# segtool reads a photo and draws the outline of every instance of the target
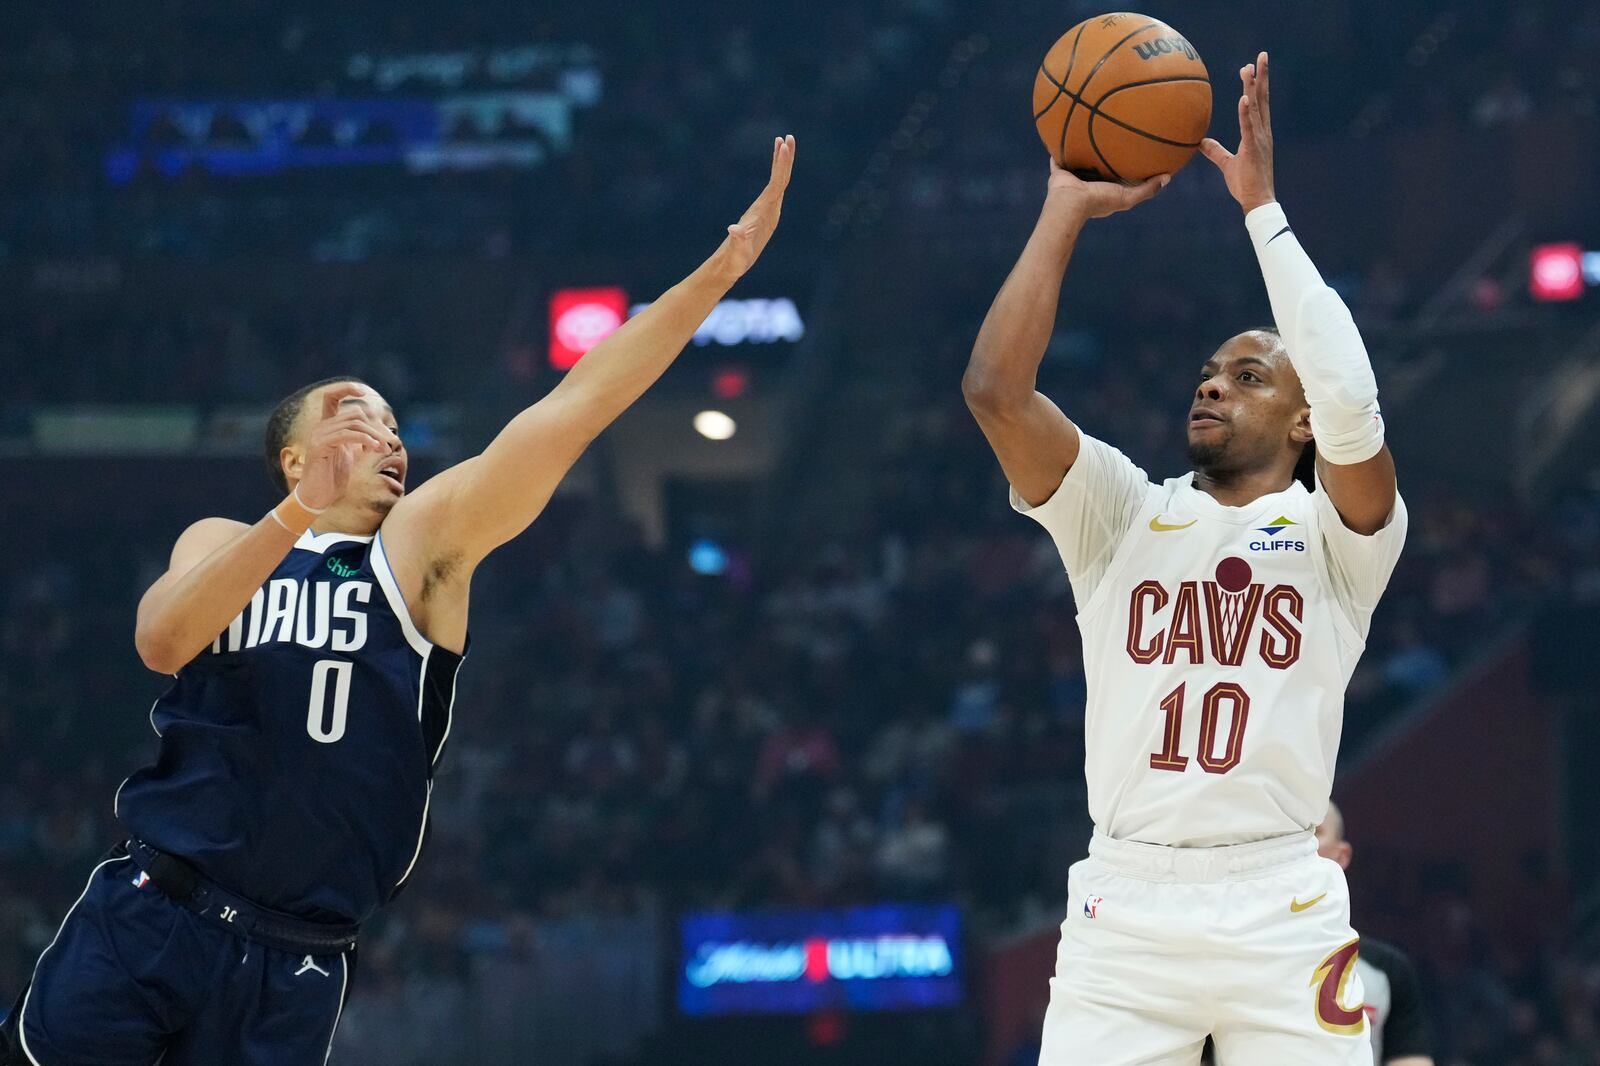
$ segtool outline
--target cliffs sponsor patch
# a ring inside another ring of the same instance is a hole
[[[1288,536],[1280,538],[1278,534],[1301,524],[1281,515],[1263,527],[1256,527],[1258,532],[1266,534],[1266,539],[1257,539],[1249,542],[1248,546],[1251,551],[1265,552],[1288,551],[1303,552],[1307,550],[1305,541],[1296,538],[1294,530]]]

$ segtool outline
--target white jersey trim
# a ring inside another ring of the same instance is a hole
[[[397,891],[408,880],[420,856],[425,840],[431,802],[431,794],[434,783],[431,773],[431,768],[435,766],[444,749],[453,721],[453,709],[460,664],[458,663],[453,677],[450,701],[446,709],[446,727],[435,750],[431,755],[430,772],[417,844],[408,866],[395,886]],[[427,682],[428,654],[424,653],[419,673],[419,685],[417,717],[420,724],[422,718]]]
[[[418,841],[413,855],[405,871],[396,885],[396,889],[407,882],[420,856],[425,839],[431,804],[431,794],[434,782],[430,779],[427,784],[424,809],[421,820]]]
[[[348,990],[349,972],[348,953],[342,953],[340,957],[342,968],[342,979],[339,1005],[337,1010],[324,1059],[324,1066],[329,1062],[339,1023],[342,1017],[342,1013]]]
[[[38,968],[47,952],[54,947],[71,916],[87,894],[100,870],[109,864],[132,860],[131,855],[123,855],[104,860],[95,866],[88,879],[83,890],[68,911],[52,940],[41,953],[36,963],[22,1005],[18,1008],[17,1031],[22,1048],[32,1066],[43,1066],[28,1046],[25,1024],[25,1015],[37,977]]]
[[[392,611],[399,620],[407,641],[414,651],[424,657],[424,671],[427,656],[433,645],[415,626],[384,549],[381,533],[372,538],[371,558],[374,572]]]
[[[457,665],[452,677],[452,685],[450,697],[446,710],[446,725],[437,747],[433,754],[431,766],[436,767],[445,748],[453,725],[453,707],[456,696],[456,688],[459,678],[461,665],[464,665],[464,655]],[[419,700],[419,723],[421,709]]]
[[[312,551],[320,554],[336,543],[351,542],[368,543],[374,539],[374,535],[364,535],[333,531],[317,534],[308,529],[296,540],[293,549]]]

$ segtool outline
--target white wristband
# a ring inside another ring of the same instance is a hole
[[[299,494],[297,486],[289,495],[268,513],[285,531],[297,536],[311,527],[326,508],[320,510],[311,508],[304,504]],[[287,504],[292,510],[292,515],[296,520],[296,524],[291,524],[284,519],[278,510]]]
[[[326,511],[328,507],[320,508],[313,508],[305,504],[299,493],[299,486],[297,483],[291,494],[297,504],[312,515],[320,515]]]

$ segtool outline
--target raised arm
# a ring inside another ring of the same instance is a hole
[[[559,483],[594,438],[648,389],[677,357],[718,302],[759,257],[776,228],[796,149],[793,137],[774,141],[769,182],[737,223],[729,226],[723,244],[696,270],[586,354],[555,389],[513,419],[480,454],[434,477],[399,504],[384,526],[385,542],[406,544],[400,551],[427,568],[444,559],[455,573],[468,573],[490,551],[521,533],[540,514]]]
[[[1367,536],[1384,527],[1394,510],[1397,492],[1395,464],[1385,442],[1372,365],[1348,308],[1324,280],[1299,243],[1275,197],[1268,58],[1262,51],[1255,62],[1240,69],[1242,92],[1238,107],[1241,140],[1236,154],[1209,137],[1202,142],[1201,152],[1221,170],[1228,188],[1245,213],[1245,221],[1258,256],[1273,312],[1290,360],[1300,378],[1311,413],[1318,477],[1347,529]]]
[[[1086,221],[1125,210],[1155,195],[1170,179],[1164,175],[1130,186],[1107,182],[1085,182],[1064,170],[1052,159],[1046,199],[1038,222],[1018,262],[1002,286],[982,324],[962,383],[964,396],[1012,486],[1026,503],[1036,506],[1052,496],[1079,455],[1078,430],[1058,406],[1036,389],[1037,372],[1054,328],[1060,289],[1078,237]]]

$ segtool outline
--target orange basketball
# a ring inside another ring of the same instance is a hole
[[[1032,104],[1038,133],[1061,166],[1085,178],[1131,182],[1181,169],[1196,152],[1210,122],[1211,88],[1206,67],[1190,43],[1164,22],[1142,15],[1123,12],[1093,17],[1070,29],[1048,52],[1036,77]]]

